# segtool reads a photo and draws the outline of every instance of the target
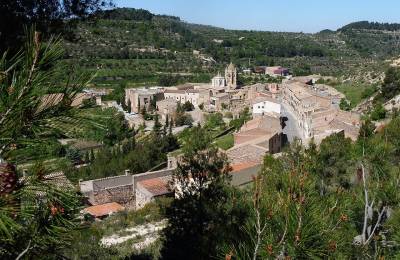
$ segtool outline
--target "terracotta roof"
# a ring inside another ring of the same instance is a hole
[[[244,145],[239,145],[233,147],[227,151],[227,155],[230,162],[234,165],[245,163],[258,163],[256,164],[262,163],[264,157],[267,151],[267,149],[261,147],[256,145],[249,145],[246,143],[242,144]]]
[[[246,162],[237,164],[231,166],[232,170],[231,172],[233,173],[238,172],[245,169],[251,168],[257,165],[261,165],[260,164],[259,162]]]
[[[138,183],[141,187],[145,188],[148,191],[154,196],[158,196],[170,193],[171,192],[168,187],[169,184],[168,184],[171,179],[171,176],[164,176],[166,177],[161,177],[140,181]]]
[[[115,202],[111,202],[113,203],[109,203],[93,206],[89,207],[84,209],[84,211],[91,215],[95,217],[100,217],[110,215],[110,214],[125,210],[125,208],[121,205]]]
[[[280,119],[273,117],[265,115],[264,116],[255,118],[247,122],[243,125],[238,133],[244,133],[250,130],[258,129],[266,132],[269,133],[273,132],[274,133],[278,132],[281,130]]]

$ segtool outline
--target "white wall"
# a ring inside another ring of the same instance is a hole
[[[268,101],[262,101],[264,102],[260,102],[253,105],[253,114],[262,114],[275,113],[280,114],[281,112],[281,106],[280,104]]]

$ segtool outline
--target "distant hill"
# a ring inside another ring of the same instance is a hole
[[[263,65],[280,65],[289,67],[297,75],[314,73],[362,79],[363,75],[377,75],[385,70],[384,60],[400,56],[400,34],[397,30],[399,24],[383,24],[364,22],[358,22],[347,25],[336,31],[324,30],[317,34],[231,30],[203,25],[186,23],[178,17],[157,15],[142,9],[121,8],[96,13],[90,19],[78,23],[73,32],[74,37],[65,41],[67,61],[77,65],[84,70],[98,71],[97,83],[112,84],[119,82],[138,84],[157,84],[163,75],[175,73],[183,75],[177,81],[207,81],[217,71],[221,71],[226,64],[232,61],[242,68]]]
[[[351,23],[337,30],[339,31],[356,30],[372,30],[391,31],[399,31],[400,29],[400,24],[396,23],[383,23],[364,21],[361,21],[357,22]]]

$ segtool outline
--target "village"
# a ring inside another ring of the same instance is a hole
[[[224,120],[231,120],[239,118],[244,110],[248,110],[252,117],[237,130],[233,132],[234,145],[225,151],[221,149],[227,156],[232,169],[231,174],[231,184],[238,187],[248,185],[261,169],[265,155],[279,156],[284,146],[296,139],[300,140],[304,145],[308,145],[311,141],[318,145],[324,138],[334,133],[340,133],[353,140],[357,139],[360,126],[360,113],[340,111],[339,104],[344,95],[328,85],[317,84],[318,76],[292,77],[288,69],[280,67],[267,67],[257,68],[259,72],[282,79],[282,83],[261,83],[245,86],[238,86],[238,69],[231,63],[226,68],[223,77],[219,72],[208,84],[188,83],[183,85],[168,87],[129,88],[125,90],[125,103],[126,111],[115,101],[101,101],[101,97],[105,93],[88,91],[85,97],[96,97],[96,104],[106,107],[114,107],[123,112],[128,123],[133,128],[141,126],[145,129],[150,129],[154,124],[154,118],[146,118],[147,111],[154,110],[161,122],[177,120],[177,107],[190,103],[193,108],[184,113],[191,119],[172,129],[176,133],[194,124],[203,125],[207,115],[217,113],[225,115]],[[79,182],[80,191],[87,199],[89,205],[83,212],[100,219],[119,211],[127,209],[137,210],[161,196],[177,196],[178,187],[173,185],[173,174],[179,160],[179,155],[170,155],[164,169],[132,175],[128,170],[118,176]]]

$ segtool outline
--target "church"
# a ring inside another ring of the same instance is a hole
[[[220,73],[212,79],[212,87],[215,89],[223,89],[226,91],[235,90],[237,87],[237,70],[234,64],[231,63],[226,67],[225,72],[225,77],[221,77]]]

